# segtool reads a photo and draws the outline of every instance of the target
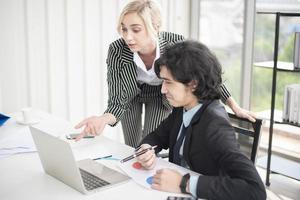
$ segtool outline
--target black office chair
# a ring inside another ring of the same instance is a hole
[[[231,113],[228,113],[231,122],[236,132],[236,136],[240,146],[241,151],[245,153],[250,160],[255,164],[259,145],[260,137],[261,133],[262,119],[256,119],[256,122],[252,122],[247,119],[241,118]]]
[[[261,127],[262,123],[262,119],[256,119],[256,122],[252,122],[247,119],[241,118],[231,113],[228,113],[231,122],[233,127],[234,127],[236,133],[236,137],[239,143],[241,151],[246,154],[247,157],[255,164],[257,155],[260,138]],[[168,158],[168,153],[160,153],[156,156],[163,158]]]

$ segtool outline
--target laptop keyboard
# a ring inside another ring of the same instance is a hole
[[[90,173],[82,169],[80,169],[80,171],[84,184],[85,188],[89,191],[97,188],[105,186],[110,184],[110,183]]]

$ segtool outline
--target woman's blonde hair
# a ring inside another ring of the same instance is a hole
[[[153,39],[157,38],[157,35],[159,30],[161,26],[161,11],[160,7],[155,1],[149,0],[136,0],[127,4],[123,9],[120,15],[117,28],[118,32],[121,33],[121,24],[126,14],[134,13],[138,13],[136,14],[141,17],[144,22],[147,31]]]

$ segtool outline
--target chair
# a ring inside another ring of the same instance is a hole
[[[239,143],[241,151],[245,153],[251,161],[255,164],[259,145],[262,122],[262,119],[256,119],[256,122],[252,122],[247,119],[241,118],[231,113],[228,113],[231,123],[235,130],[237,139]]]
[[[258,150],[261,132],[262,119],[256,119],[256,122],[252,122],[247,119],[241,118],[231,113],[228,113],[231,122],[233,127],[234,127],[236,133],[236,137],[239,143],[241,151],[246,154],[246,155],[255,165]],[[168,153],[164,152],[166,153],[160,153],[156,156],[163,158],[168,158]]]

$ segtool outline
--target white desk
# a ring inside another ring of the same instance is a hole
[[[114,199],[118,200],[123,199],[134,199],[138,200],[157,199],[165,200],[169,196],[184,196],[177,194],[169,193],[146,189],[131,180],[118,186],[101,191],[91,195],[84,195],[54,178],[46,174],[43,170],[37,153],[18,154],[0,160],[0,200],[21,200],[31,199],[56,200],[60,199],[64,200],[71,199],[103,199],[107,200]],[[126,156],[132,153],[132,148],[114,141],[103,136],[100,136],[94,139],[85,139],[77,143],[72,142],[72,147],[77,161],[84,158],[93,158],[110,154],[122,157]],[[62,130],[66,130],[66,127],[72,127],[67,122],[57,121],[45,120],[35,126],[50,128],[54,131]],[[117,169],[116,161],[102,160],[101,162],[110,167]],[[11,129],[18,125],[14,123],[10,123]],[[6,132],[9,132],[9,127],[6,127]]]

